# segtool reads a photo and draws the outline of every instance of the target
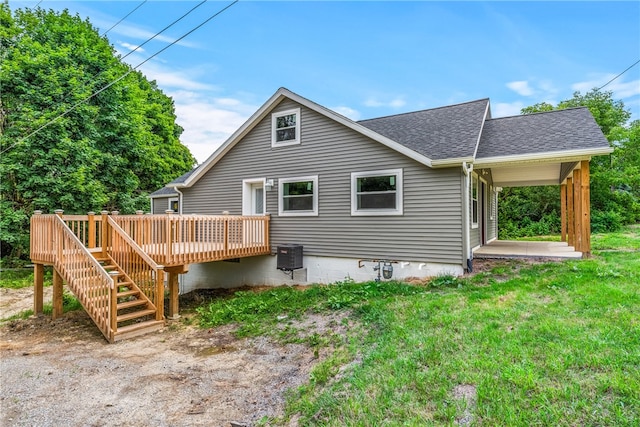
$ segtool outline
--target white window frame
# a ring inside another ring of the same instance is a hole
[[[318,174],[313,176],[292,177],[278,179],[278,210],[279,216],[318,216]],[[305,211],[298,210],[296,211],[284,211],[284,184],[289,183],[302,182],[306,182],[310,180],[313,184],[313,209]]]
[[[297,108],[284,111],[280,111],[272,114],[271,147],[279,147],[293,145],[297,145],[301,143],[300,134],[300,123],[301,121],[300,108]],[[296,119],[295,132],[296,138],[292,140],[281,141],[277,141],[277,118],[293,114],[296,115]]]
[[[170,197],[172,198],[168,198],[168,203],[167,210],[171,210],[178,214],[180,213],[180,198],[178,197]],[[175,210],[172,208],[172,204],[175,202],[179,203],[178,204],[178,208],[179,209]]]
[[[479,210],[480,208],[478,204],[480,187],[479,177],[476,173],[472,173],[470,190],[471,212],[472,229],[477,229],[479,225]],[[476,189],[475,200],[473,194],[474,184]],[[474,216],[474,202],[476,207],[475,212],[475,219]]]
[[[351,216],[378,216],[399,215],[403,215],[403,168],[393,169],[357,172],[351,173]],[[358,209],[357,198],[357,179],[360,178],[382,176],[386,176],[389,175],[396,175],[396,209]]]

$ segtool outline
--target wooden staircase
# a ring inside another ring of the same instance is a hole
[[[42,265],[48,264],[53,266],[53,317],[62,316],[63,281],[76,297],[105,337],[111,343],[161,329],[164,325],[164,267],[158,264],[116,223],[110,218],[104,217],[100,229],[90,227],[87,233],[76,227],[71,227],[58,215],[35,215],[32,221],[32,259],[37,260],[34,277],[34,313],[42,313]],[[89,236],[89,244],[83,242]]]
[[[93,255],[114,281],[114,285],[116,292],[116,327],[113,333],[113,341],[119,341],[123,339],[128,338],[156,331],[164,327],[164,320],[156,320],[156,313],[157,309],[153,303],[135,283],[131,277],[121,268],[111,256],[99,253]]]

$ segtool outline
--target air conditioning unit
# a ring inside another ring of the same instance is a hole
[[[284,271],[291,271],[303,268],[303,246],[296,244],[285,244],[277,246],[277,268]]]

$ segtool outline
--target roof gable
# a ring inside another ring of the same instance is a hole
[[[483,125],[489,111],[489,99],[482,99],[475,101],[438,108],[360,121],[358,123],[407,147],[421,154],[434,160],[454,159],[472,161],[482,132]]]
[[[274,109],[283,99],[287,98],[331,119],[403,154],[427,166],[432,166],[432,160],[423,154],[415,151],[408,147],[374,131],[335,112],[296,94],[285,88],[281,88],[233,134],[203,163],[199,166],[182,182],[173,181],[166,186],[173,187],[189,187],[193,185],[209,170],[230,150]]]

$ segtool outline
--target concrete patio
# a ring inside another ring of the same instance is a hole
[[[582,252],[576,252],[573,246],[569,246],[566,242],[527,241],[496,240],[488,244],[479,248],[473,252],[474,258],[509,258],[532,257],[565,258],[582,258]]]

